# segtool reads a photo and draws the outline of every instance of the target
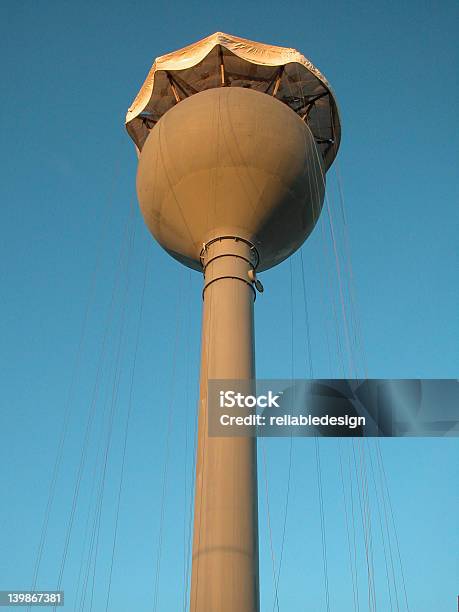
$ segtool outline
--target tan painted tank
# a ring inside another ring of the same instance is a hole
[[[156,239],[178,261],[204,273],[199,414],[197,444],[190,612],[260,612],[258,541],[257,469],[256,438],[213,437],[208,430],[209,412],[220,408],[208,404],[208,380],[238,381],[252,385],[255,378],[254,333],[254,301],[257,289],[262,289],[255,272],[275,266],[299,248],[312,230],[321,212],[325,189],[324,176],[337,154],[341,134],[338,108],[328,81],[310,61],[293,49],[262,44],[218,32],[201,41],[156,59],[126,118],[126,126],[139,154],[137,189],[144,220]]]
[[[200,253],[204,244],[213,238],[228,235],[242,237],[255,245],[260,257],[259,271],[267,269],[281,262],[299,248],[312,230],[320,214],[324,196],[325,169],[314,138],[308,126],[289,106],[269,95],[241,87],[221,87],[202,91],[182,101],[163,115],[147,138],[140,155],[137,178],[137,192],[145,222],[156,239],[172,256],[189,267],[201,270]]]

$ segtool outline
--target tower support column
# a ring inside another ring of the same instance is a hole
[[[200,388],[196,475],[190,612],[259,612],[258,533],[256,438],[218,438],[208,436],[208,379],[234,379],[251,380],[255,379],[253,306],[255,294],[250,272],[257,266],[258,254],[249,241],[233,236],[222,236],[208,242],[204,247],[201,256],[204,272],[203,309]]]

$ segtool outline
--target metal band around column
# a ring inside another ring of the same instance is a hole
[[[237,242],[242,242],[246,244],[250,247],[251,251],[255,256],[255,262],[249,262],[252,266],[255,271],[259,265],[260,257],[258,251],[253,243],[239,236],[231,235],[225,235],[214,238],[203,244],[200,254],[200,261],[204,271],[210,261],[204,264],[204,255],[209,246],[210,246],[216,242],[224,240],[233,240]],[[243,257],[236,254],[235,257]]]
[[[204,276],[207,268],[211,263],[220,258],[229,257],[237,258],[247,262],[252,270],[256,270],[260,260],[259,254],[255,246],[249,241],[239,236],[225,235],[213,239],[204,244],[200,254],[200,259]],[[238,253],[219,253],[205,260],[205,255],[209,247],[216,242],[220,242],[224,240],[233,240],[237,242],[242,242],[249,246],[253,259],[250,259]],[[246,284],[252,289],[254,296],[254,302],[256,299],[256,292],[253,283],[250,279],[246,279],[239,276],[231,275],[222,275],[205,283],[202,293],[203,300],[205,291],[210,285],[219,280],[228,279],[238,280]]]

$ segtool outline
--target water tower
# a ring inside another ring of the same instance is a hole
[[[324,197],[325,173],[336,156],[340,139],[340,123],[336,102],[326,78],[305,58],[293,49],[266,45],[219,33],[156,60],[126,117],[126,127],[138,150],[137,192],[143,217],[153,236],[170,255],[186,266],[204,273],[200,393],[190,611],[195,612],[259,612],[256,438],[217,438],[208,436],[207,380],[212,379],[255,379],[253,307],[259,283],[255,274],[275,266],[296,251],[310,234],[320,214]]]

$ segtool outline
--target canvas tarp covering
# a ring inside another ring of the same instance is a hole
[[[339,147],[340,135],[339,113],[332,90],[326,79],[314,65],[296,50],[255,42],[218,32],[189,46],[157,58],[126,116],[126,128],[140,151],[149,133],[164,113],[184,98],[207,89],[221,86],[246,87],[274,96],[292,108],[309,126],[315,138],[327,169],[331,164]]]

